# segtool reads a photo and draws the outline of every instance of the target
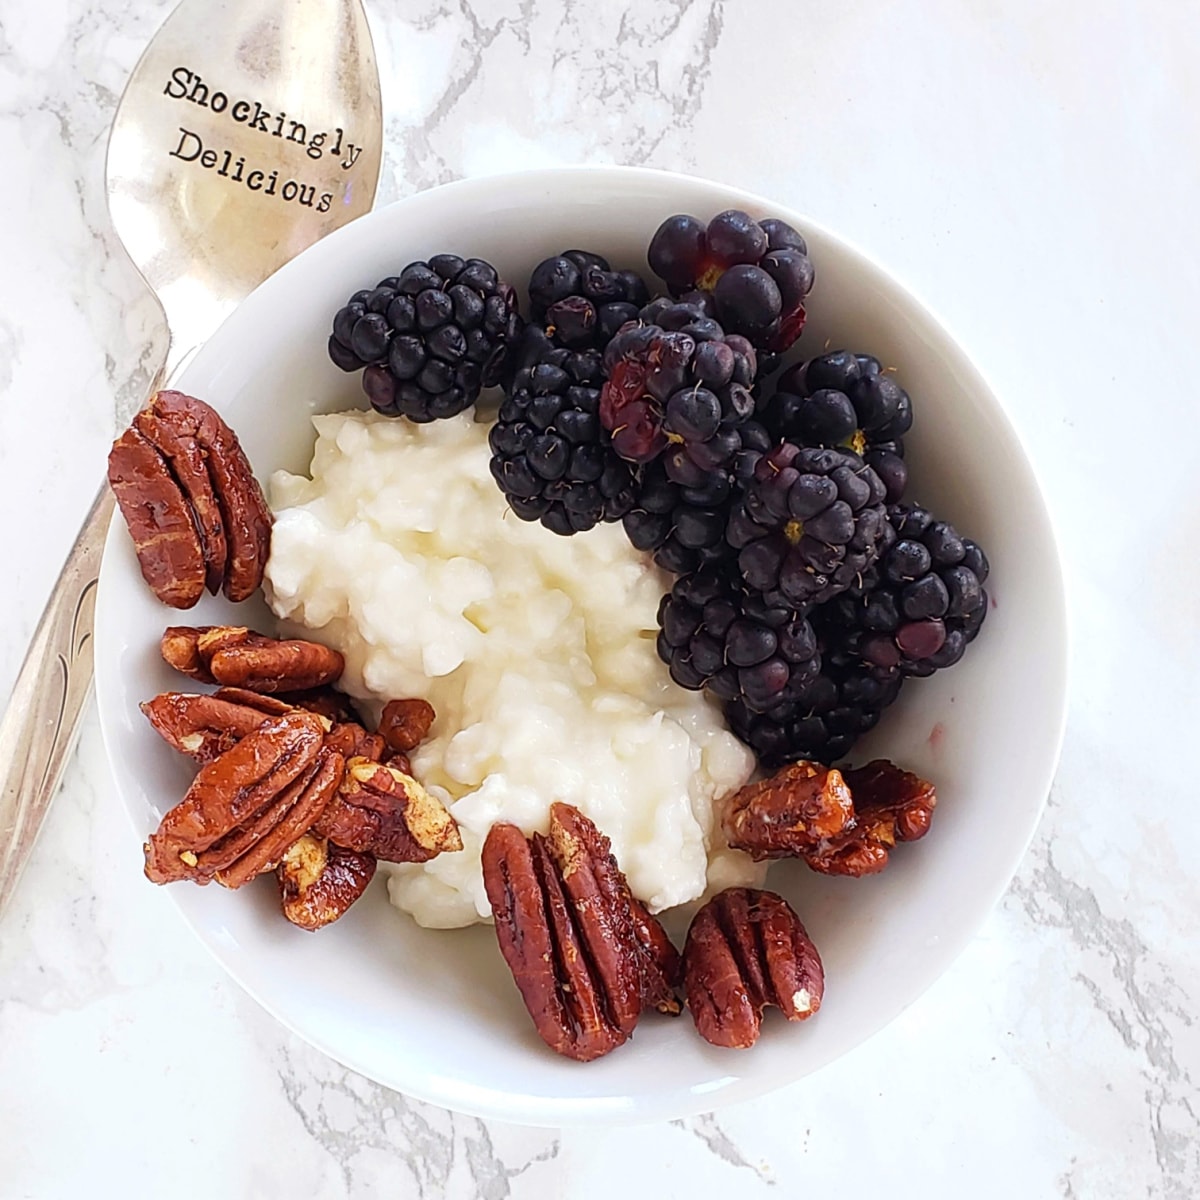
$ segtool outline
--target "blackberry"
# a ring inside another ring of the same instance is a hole
[[[984,586],[990,566],[979,544],[960,536],[951,524],[935,520],[927,510],[915,505],[892,505],[887,515],[895,540],[853,588],[822,609],[817,618],[832,655],[849,668],[867,668],[879,677],[891,674],[925,677],[960,660],[968,644],[975,638],[987,614],[988,600]]]
[[[764,428],[752,420],[737,428],[739,447],[728,464],[710,470],[699,485],[683,486],[669,475],[663,458],[647,465],[640,471],[634,504],[622,520],[627,536],[636,549],[653,553],[656,564],[676,574],[686,574],[711,561],[732,559],[733,553],[726,540],[725,531],[731,506],[740,491],[742,481],[750,474],[760,455],[770,449],[771,441]]]
[[[711,296],[717,318],[729,331],[748,337],[759,350],[775,353],[786,351],[799,337],[806,319],[804,301],[813,286],[814,272],[803,236],[783,221],[772,219],[757,222],[742,210],[726,210],[705,225],[695,217],[680,214],[668,218],[657,230],[648,248],[648,263],[676,297],[691,298],[690,292]]]
[[[567,250],[538,264],[531,273],[529,287],[532,319],[544,325],[562,345],[578,349],[595,347],[602,350],[625,323],[636,319],[641,308],[649,300],[649,292],[643,279],[634,271],[614,271],[602,256],[582,250]]]
[[[863,669],[844,669],[826,662],[821,671],[804,685],[796,698],[759,712],[742,698],[726,703],[724,713],[731,730],[756,753],[760,765],[770,768],[801,759],[831,764],[845,757],[859,738],[877,724],[884,709],[898,697],[904,678],[898,674],[882,679]]]
[[[839,349],[788,369],[779,379],[774,396],[762,407],[760,418],[775,437],[810,446],[846,447],[861,455],[885,483],[889,503],[900,502],[907,482],[903,437],[911,428],[913,416],[910,398],[873,357]]]
[[[708,566],[679,579],[660,604],[657,649],[676,683],[693,691],[706,687],[722,700],[737,701],[755,712],[797,699],[821,669],[817,640],[810,622],[793,608],[771,606],[763,597],[742,587],[734,572],[719,566]]]
[[[457,415],[476,401],[482,388],[499,383],[522,326],[515,294],[488,262],[445,254],[409,264],[398,276],[384,278],[373,290],[356,292],[334,318],[328,351],[333,362],[346,372],[364,369],[362,387],[376,411],[388,416],[403,415],[418,423]]]
[[[695,306],[663,300],[653,302],[641,311],[638,322],[628,322],[609,343],[603,355],[606,378],[601,397],[600,416],[618,454],[635,463],[648,463],[662,454],[669,477],[685,487],[701,486],[710,471],[730,463],[741,446],[736,429],[754,413],[755,402],[750,390],[757,368],[755,352],[747,340],[736,335],[726,336],[722,327]]]
[[[739,501],[733,507],[727,527],[727,540],[738,553],[738,567],[748,587],[797,606],[822,604],[855,583],[880,552],[887,527],[883,484],[873,470],[851,451],[828,448],[801,448],[785,440],[759,459]]]
[[[538,521],[557,534],[568,535],[591,528],[599,522],[618,520],[628,512],[634,501],[634,470],[613,451],[608,433],[599,422],[602,359],[598,349],[574,350],[561,346],[541,328],[530,325],[524,333],[517,356],[518,368],[488,436],[492,454],[489,468],[517,517]]]

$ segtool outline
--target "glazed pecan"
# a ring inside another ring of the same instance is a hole
[[[352,758],[347,764],[344,779],[337,794],[313,827],[313,832],[347,849],[370,852],[380,859],[395,862],[426,862],[441,853],[462,850],[462,841],[456,822],[443,805],[426,791],[415,779],[395,769],[364,758]]]
[[[172,390],[159,392],[113,445],[108,462],[108,479],[133,539],[143,576],[161,601],[176,608],[194,606],[205,587],[214,593],[221,587],[232,601],[247,599],[261,583],[269,546],[271,515],[236,436],[210,406]]]
[[[501,950],[541,1039],[555,1052],[586,1062],[611,1051],[628,1039],[645,1004],[654,1004],[669,1012],[667,974],[673,971],[666,938],[657,922],[638,904],[635,915],[626,881],[611,853],[609,841],[573,806],[557,803],[551,806],[549,833],[528,838],[514,825],[500,822],[489,831],[482,853],[483,875]]]
[[[800,761],[787,765],[766,779],[746,785],[727,801],[722,821],[729,844],[751,854],[756,860],[797,855],[842,832],[854,816],[851,794],[840,772],[815,762]]]
[[[169,665],[203,683],[216,683],[267,694],[302,692],[329,684],[339,678],[344,667],[344,659],[339,652],[314,642],[298,639],[275,639],[238,626],[212,626],[200,627],[172,626],[164,632],[160,645],[162,656]]]
[[[796,914],[782,898],[774,893],[746,888],[731,888],[718,894],[697,913],[689,929],[683,955],[684,983],[688,1005],[700,1035],[713,1045],[731,1048],[748,1048],[758,1040],[764,1007],[777,1006],[789,1020],[804,1020],[820,1008],[825,980],[819,954]]]
[[[340,768],[340,756],[322,749],[325,730],[316,715],[296,710],[270,718],[201,770],[181,802],[168,812],[145,846],[146,876],[158,884],[189,878],[205,883],[219,872],[231,872],[228,878],[237,878],[236,862],[298,807],[310,816],[280,848],[279,854],[317,818],[339,780],[328,783],[334,767]],[[315,796],[304,794],[309,785],[328,792],[317,805]]]
[[[378,731],[390,748],[399,753],[406,753],[416,748],[426,737],[435,719],[435,711],[429,703],[421,699],[401,699],[388,702],[383,709]]]
[[[153,728],[174,748],[203,764],[213,761],[262,724],[269,715],[260,709],[218,694],[163,693],[140,706]]]
[[[875,760],[861,768],[845,771],[844,776],[852,794],[855,817],[843,832],[805,851],[802,856],[811,868],[824,874],[855,876],[877,873],[887,865],[892,847],[898,842],[915,841],[929,831],[936,802],[935,788],[931,783],[884,760]]]
[[[365,890],[375,873],[377,861],[373,855],[345,849],[311,834],[306,834],[294,842],[284,854],[276,871],[283,913],[288,920],[301,928],[312,931],[331,923],[341,917]]]

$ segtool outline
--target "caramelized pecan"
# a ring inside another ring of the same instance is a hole
[[[167,663],[198,681],[245,689],[264,694],[289,693],[322,687],[340,678],[345,660],[339,652],[314,642],[298,639],[275,639],[238,626],[214,626],[198,627],[172,626],[165,631],[160,644],[162,656]]]
[[[611,1051],[628,1037],[598,1004],[598,988],[571,922],[561,884],[546,851],[544,838],[528,840],[516,826],[501,822],[491,829],[483,847],[483,877],[494,916],[498,943],[541,1039],[555,1052],[579,1061],[588,1061]]]
[[[372,852],[377,858],[395,862],[426,862],[441,853],[462,850],[462,842],[456,822],[443,805],[426,791],[415,779],[391,767],[363,758],[353,758],[348,762],[341,788],[313,827],[313,832],[347,849]]]
[[[767,778],[744,786],[726,802],[722,823],[730,846],[748,852],[756,859],[797,855],[842,832],[852,819],[854,811],[850,792],[840,772],[815,762],[799,761],[786,766]]]
[[[368,853],[351,851],[311,834],[304,834],[285,851],[276,872],[280,890],[282,910],[288,920],[301,928],[312,931],[331,923],[341,917],[366,889],[376,871],[376,858]]]
[[[218,695],[178,693],[164,693],[139,706],[153,728],[174,748],[203,764],[213,761],[262,724],[268,717],[261,710]]]
[[[500,947],[541,1039],[557,1053],[585,1062],[607,1053],[628,1039],[645,1005],[673,1012],[669,980],[677,971],[672,948],[658,922],[636,903],[602,833],[574,807],[556,802],[551,808],[549,834],[526,838],[517,826],[501,822],[490,830],[482,852],[483,875]]]
[[[773,893],[745,888],[732,888],[720,893],[698,911],[689,929],[683,955],[684,984],[689,1008],[699,1033],[711,1044],[731,1048],[747,1048],[758,1040],[764,1007],[776,1005],[789,1020],[804,1020],[820,1009],[825,981],[820,956],[797,916],[783,898]]]
[[[435,711],[429,703],[421,699],[399,699],[388,702],[384,707],[379,726],[379,732],[392,750],[401,753],[406,753],[416,748],[426,737],[435,719]]]
[[[153,883],[164,883],[192,877],[202,883],[237,861],[227,853],[236,843],[218,844],[255,824],[293,784],[302,779],[302,788],[314,775],[323,745],[324,730],[317,716],[296,710],[268,719],[222,755],[202,768],[180,804],[169,811],[145,846],[146,873]],[[199,856],[219,846],[201,870]],[[294,805],[304,798],[301,793],[289,798]],[[279,810],[279,821],[287,814]]]
[[[896,843],[917,840],[929,831],[936,802],[934,785],[884,760],[874,760],[865,766],[844,772],[853,799],[855,818],[844,831],[805,851],[802,856],[811,868],[824,874],[859,876],[880,872],[888,863],[891,849]]]
[[[108,458],[108,480],[131,535],[143,577],[160,602],[182,610],[194,606],[203,594],[206,578],[204,553],[190,507],[170,471],[165,458],[144,435],[132,426],[114,443]]]
[[[160,391],[114,444],[108,462],[109,481],[134,542],[143,576],[159,599],[175,608],[194,606],[206,585],[214,594],[220,586],[232,601],[247,599],[261,583],[269,545],[271,515],[235,434],[209,405],[177,392]]]

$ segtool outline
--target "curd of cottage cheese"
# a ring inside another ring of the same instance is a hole
[[[391,902],[427,927],[456,927],[491,918],[480,869],[481,843],[495,821],[513,821],[527,833],[544,828],[552,801],[573,803],[606,834],[635,894],[656,911],[697,898],[708,889],[762,882],[763,868],[725,845],[714,821],[714,801],[742,785],[752,773],[754,757],[726,728],[715,704],[672,683],[655,650],[656,608],[671,579],[629,544],[618,524],[566,538],[515,517],[490,475],[486,427],[470,413],[422,426],[356,411],[315,418],[317,438],[310,479],[278,472],[270,486],[276,520],[266,576],[267,600],[289,630],[304,630],[345,654],[346,668],[340,686],[354,697],[381,705],[390,698],[423,697],[438,713],[430,738],[412,756],[415,774],[448,804],[462,831],[464,849],[423,864],[390,867]]]

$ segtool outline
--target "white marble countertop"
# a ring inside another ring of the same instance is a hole
[[[389,1092],[334,1064],[275,1024],[187,936],[170,902],[140,877],[136,842],[110,784],[94,713],[11,912],[0,923],[0,1197],[522,1197],[848,1195],[1185,1199],[1200,1194],[1200,885],[1192,857],[1200,829],[1191,753],[1200,652],[1193,539],[1200,531],[1192,460],[1200,419],[1191,373],[1200,291],[1195,205],[1200,189],[1200,14],[1175,0],[1086,0],[799,5],[789,0],[652,0],[562,4],[547,0],[407,0],[369,3],[385,74],[388,139],[382,201],[461,176],[520,166],[595,161],[649,164],[719,177],[791,203],[865,247],[941,314],[992,380],[1031,450],[1060,529],[1072,597],[1075,645],[1070,720],[1061,768],[1041,829],[1011,889],[956,966],[891,1028],[822,1073],[757,1103],[674,1124],[592,1133],[529,1130],[452,1115]],[[156,315],[108,230],[101,190],[104,136],[127,72],[168,8],[167,0],[16,0],[0,16],[0,563],[0,695],[6,694],[51,582],[94,489],[109,440],[144,392]]]

